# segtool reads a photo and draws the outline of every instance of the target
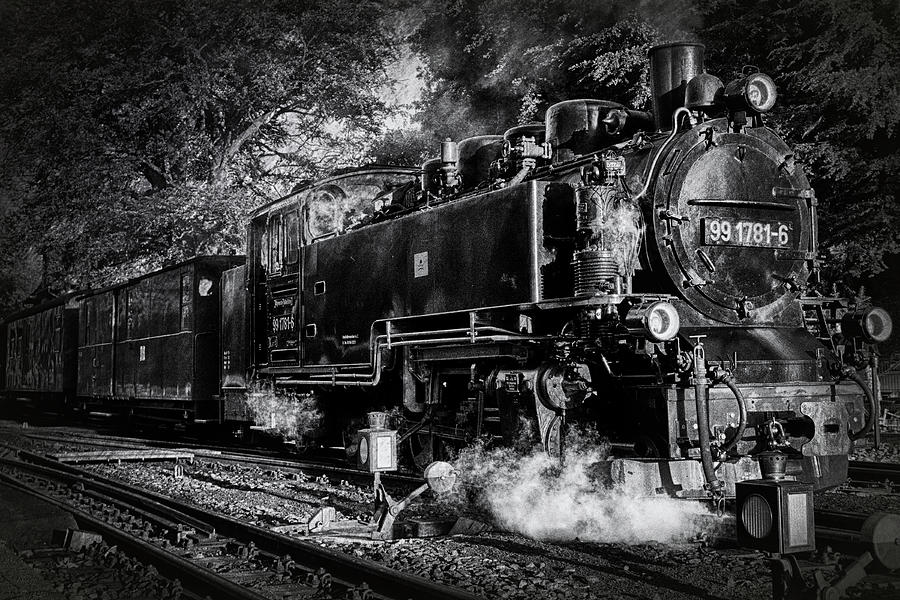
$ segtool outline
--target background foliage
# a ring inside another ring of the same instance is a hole
[[[274,0],[266,2],[247,0],[98,0],[87,3],[70,0],[8,0],[0,5],[0,208],[3,272],[25,288],[5,287],[0,303],[11,305],[37,281],[58,288],[97,286],[199,253],[242,252],[243,217],[258,204],[288,192],[297,182],[339,165],[361,161],[360,138],[375,134],[387,111],[380,93],[389,80],[384,67],[396,53],[396,38],[387,19],[398,9],[378,0]],[[39,273],[27,272],[23,258],[29,253],[38,255]]]
[[[749,63],[774,76],[781,96],[767,123],[787,138],[809,173],[821,204],[822,248],[830,255],[829,280],[853,285],[884,269],[887,258],[900,251],[900,204],[898,200],[898,126],[900,99],[900,5],[893,0],[595,0],[429,0],[413,3],[402,0],[268,0],[98,0],[94,2],[8,0],[0,6],[0,260],[0,313],[42,282],[58,289],[103,284],[197,253],[242,251],[242,220],[251,208],[287,192],[301,180],[367,160],[413,165],[437,154],[440,139],[501,132],[513,125],[541,119],[547,106],[574,97],[602,98],[649,110],[646,52],[655,43],[687,39],[707,44],[707,69],[727,82]],[[396,72],[389,69],[400,52],[418,54],[422,81],[425,89],[412,112],[413,126],[384,131],[395,106],[386,102]]]

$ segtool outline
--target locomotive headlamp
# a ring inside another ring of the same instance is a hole
[[[729,108],[734,111],[748,111],[758,113],[768,112],[774,106],[777,95],[775,84],[772,78],[762,73],[757,72],[733,81],[728,84],[725,89],[725,100]]]
[[[625,319],[625,324],[631,334],[638,335],[644,335],[655,342],[667,341],[675,337],[680,329],[680,317],[674,306],[667,301],[658,301],[647,305],[640,305],[630,308]]]
[[[871,307],[847,313],[841,319],[841,333],[847,337],[860,337],[871,343],[878,343],[886,341],[892,333],[892,320],[890,316],[884,309],[877,307]]]

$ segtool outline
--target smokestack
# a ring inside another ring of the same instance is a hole
[[[653,111],[656,129],[665,131],[672,129],[672,118],[676,110],[684,105],[687,81],[704,71],[704,45],[690,42],[677,42],[653,47],[649,50],[651,92],[653,103]]]

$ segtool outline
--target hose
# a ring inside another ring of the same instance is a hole
[[[698,433],[702,467],[707,485],[711,490],[719,487],[720,483],[716,478],[710,444],[709,419],[708,408],[706,404],[708,387],[705,374],[695,377],[695,397],[697,417]]]
[[[732,450],[743,437],[746,428],[748,417],[747,409],[745,400],[742,394],[734,382],[733,377],[727,375],[721,380],[731,391],[734,396],[739,408],[739,421],[736,433],[725,444],[720,451],[723,455]]]
[[[874,395],[868,385],[859,375],[855,370],[847,369],[844,374],[858,385],[863,391],[866,397],[869,408],[868,416],[866,417],[864,425],[860,431],[856,432],[850,432],[849,438],[854,441],[866,436],[872,430],[876,413],[876,407]]]

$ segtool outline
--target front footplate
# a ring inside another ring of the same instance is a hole
[[[708,493],[703,487],[705,482],[701,462],[694,460],[623,459],[619,458],[598,464],[600,478],[608,485],[621,490],[629,496],[640,497],[665,496],[690,499],[708,499]],[[760,478],[761,474],[758,462],[748,457],[717,464],[715,471],[717,478],[724,482],[726,497],[733,498],[735,494],[735,482]]]

